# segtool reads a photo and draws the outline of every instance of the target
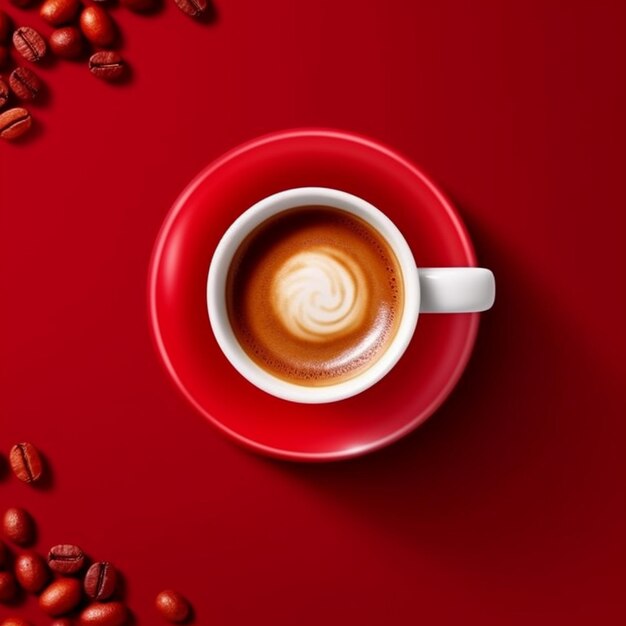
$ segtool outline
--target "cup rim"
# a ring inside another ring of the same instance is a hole
[[[212,331],[221,350],[233,367],[248,381],[265,392],[284,400],[307,404],[329,403],[345,399],[361,393],[378,382],[394,367],[406,350],[413,336],[419,316],[420,294],[418,271],[410,246],[396,225],[379,209],[365,200],[351,193],[326,187],[298,187],[281,191],[265,197],[240,214],[238,218],[230,224],[217,245],[209,266],[206,289],[207,310]],[[396,256],[401,269],[404,292],[404,305],[401,320],[394,338],[382,356],[368,369],[351,379],[326,386],[310,387],[289,382],[272,375],[252,360],[242,348],[231,326],[226,308],[226,281],[232,258],[247,235],[256,227],[271,217],[291,209],[308,205],[321,205],[346,211],[364,220],[383,237]]]

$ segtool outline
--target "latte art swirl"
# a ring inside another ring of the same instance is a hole
[[[352,257],[340,250],[325,246],[321,246],[296,253],[287,259],[275,274],[271,288],[271,300],[278,318],[291,334],[301,339],[320,342],[338,338],[354,329],[362,320],[367,310],[368,298],[365,277],[362,270]]]
[[[396,335],[404,305],[401,270],[395,255],[382,235],[356,215],[333,207],[307,205],[284,211],[262,223],[245,238],[234,255],[227,274],[226,291],[228,318],[238,343],[253,363],[272,377],[303,387],[328,387],[351,380],[372,367],[386,354]]]

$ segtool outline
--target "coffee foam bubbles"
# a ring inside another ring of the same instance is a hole
[[[278,269],[271,284],[271,301],[276,315],[288,332],[300,339],[316,342],[328,341],[341,337],[353,330],[362,322],[368,306],[368,293],[365,276],[362,269],[352,257],[341,250],[327,246],[318,246],[294,253]]]

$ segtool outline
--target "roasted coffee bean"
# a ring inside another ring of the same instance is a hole
[[[31,443],[24,442],[15,445],[11,448],[9,457],[11,467],[17,478],[24,482],[29,483],[39,480],[42,474],[42,463],[40,455],[38,451]],[[41,87],[41,82],[34,72],[26,68],[18,68],[11,74],[10,81],[11,87],[19,99],[30,100],[35,98]]]
[[[87,595],[91,598],[95,600],[101,601],[109,599],[115,591],[117,583],[117,573],[114,567],[109,563],[105,561],[101,561],[92,564],[85,577],[84,584],[84,588]]]
[[[11,602],[15,599],[17,592],[17,585],[14,576],[9,572],[0,572],[0,603],[7,603]]]
[[[9,78],[9,83],[12,90],[18,99],[26,101],[31,101],[36,99],[41,91],[42,87],[41,81],[37,75],[26,67],[20,67],[13,71]],[[16,452],[15,459],[11,457],[11,464],[17,477],[24,482],[28,483],[35,482],[41,477],[42,469],[42,465],[39,457],[34,455],[20,459]]]
[[[128,621],[128,612],[124,604],[116,601],[105,603],[94,603],[85,608],[81,614],[79,622],[81,626],[123,626]]]
[[[121,0],[121,4],[127,8],[132,11],[139,12],[148,12],[156,8],[157,4],[157,0]]]
[[[20,586],[26,591],[30,593],[37,593],[41,591],[48,581],[50,574],[45,561],[39,554],[31,551],[18,555],[15,561],[15,576]]]
[[[179,9],[188,15],[192,17],[198,17],[206,11],[207,7],[207,0],[174,0]]]
[[[116,37],[116,28],[114,23],[108,12],[104,8],[97,6],[88,6],[82,12],[80,18],[80,28],[87,39],[93,44],[97,46],[106,47],[112,45]]]
[[[165,590],[158,594],[156,598],[156,607],[159,613],[167,620],[176,623],[185,621],[189,617],[190,611],[190,606],[186,599],[178,592],[171,590]]]
[[[22,546],[26,546],[33,542],[35,537],[35,526],[34,521],[28,512],[21,508],[13,507],[6,510],[3,520],[3,530],[6,537],[16,544]],[[26,110],[21,108],[15,108],[6,111],[0,115],[0,137],[8,139],[16,138],[22,132],[22,125],[30,125],[30,116]]]
[[[49,39],[50,49],[59,57],[70,59],[75,59],[81,56],[83,52],[83,39],[79,30],[75,27],[69,26],[53,31]]]
[[[5,43],[8,39],[12,29],[12,22],[10,17],[0,8],[0,44]]]
[[[21,618],[15,617],[10,617],[3,620],[0,624],[0,626],[31,626],[31,623]]]
[[[82,599],[82,591],[80,582],[72,578],[61,578],[56,580],[52,583],[44,590],[39,598],[39,605],[42,611],[51,616],[59,616],[69,612],[76,608]]]
[[[76,573],[81,570],[85,562],[85,555],[80,547],[72,544],[61,544],[51,548],[48,555],[48,566],[55,572],[66,575]]]
[[[10,59],[10,54],[8,49],[6,46],[0,45],[0,69],[3,69],[7,67],[9,63]]]
[[[42,19],[52,26],[58,26],[72,21],[77,14],[81,5],[79,0],[47,0],[40,6],[40,15]]]
[[[5,81],[0,77],[0,108],[2,108],[7,102],[9,98],[9,88]]]
[[[26,133],[32,127],[32,119],[30,114],[27,110],[19,107],[8,110],[0,114],[0,138],[9,141],[16,140]]]
[[[125,74],[125,63],[121,57],[115,52],[111,51],[100,51],[92,55],[89,60],[89,69],[93,75],[104,80],[111,81],[119,80]]]
[[[13,44],[17,51],[27,60],[31,62],[39,62],[45,57],[47,49],[45,41],[41,35],[35,29],[28,27],[20,27],[13,33]]]
[[[9,559],[9,551],[5,544],[0,540],[0,570],[4,569],[8,565]]]
[[[19,107],[0,113],[0,138],[11,141],[17,139],[26,133],[30,128],[32,124],[32,118],[27,110]],[[9,533],[17,533],[19,537],[23,539],[27,545],[29,542],[23,534],[25,529],[21,531],[14,527]],[[11,538],[7,532],[7,519],[5,515],[4,524],[5,534]]]

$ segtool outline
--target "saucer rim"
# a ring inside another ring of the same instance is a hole
[[[204,167],[187,185],[172,204],[157,234],[148,267],[147,295],[150,332],[157,354],[176,387],[193,407],[221,431],[242,447],[276,459],[298,462],[326,462],[347,460],[360,457],[390,445],[412,432],[430,417],[444,402],[457,384],[466,367],[474,347],[478,330],[480,314],[470,312],[470,324],[466,333],[457,364],[446,384],[426,407],[402,427],[384,437],[360,446],[328,452],[302,452],[273,447],[249,438],[230,428],[206,410],[186,388],[170,358],[162,337],[158,316],[157,296],[160,262],[171,230],[190,198],[205,180],[227,163],[245,153],[275,142],[292,139],[318,137],[331,138],[358,144],[382,153],[412,172],[435,197],[452,222],[452,226],[456,231],[470,267],[477,265],[476,254],[467,229],[455,207],[447,197],[418,166],[391,147],[358,133],[326,128],[303,127],[268,133],[242,143],[227,151]]]

